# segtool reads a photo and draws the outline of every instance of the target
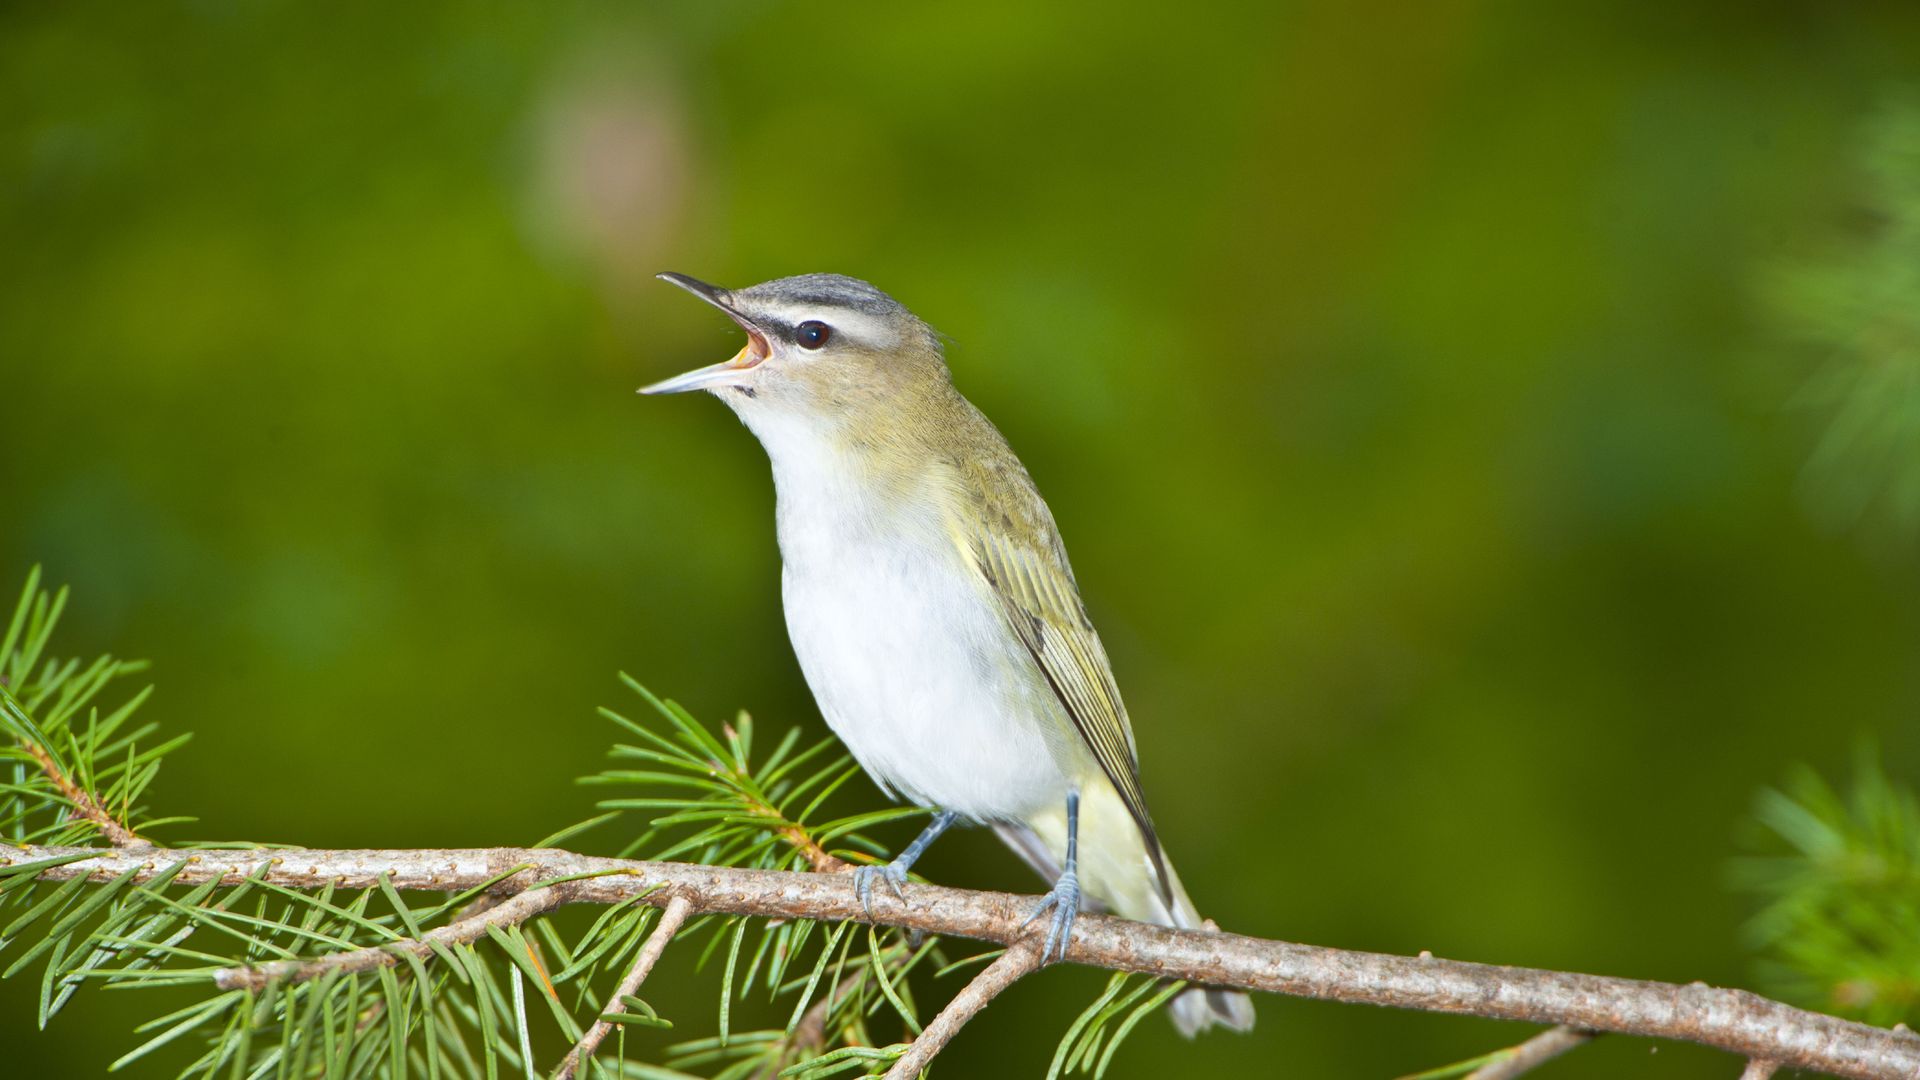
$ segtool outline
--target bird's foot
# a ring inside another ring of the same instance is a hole
[[[880,866],[861,866],[854,870],[854,885],[856,893],[869,920],[873,918],[872,897],[876,879],[884,881],[897,899],[904,904],[905,900],[902,886],[907,882],[907,866],[898,859]]]
[[[1080,908],[1081,892],[1075,871],[1067,869],[1030,913],[1022,926],[1029,925],[1051,908],[1052,916],[1040,958],[1041,964],[1064,959],[1069,942],[1071,930]]]

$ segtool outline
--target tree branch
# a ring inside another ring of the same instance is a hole
[[[1692,1041],[1777,1065],[1861,1080],[1909,1080],[1920,1073],[1920,1037],[1797,1009],[1745,991],[1334,949],[1215,932],[1171,929],[1088,913],[1078,920],[1066,959],[1083,964],[1230,988]],[[289,887],[377,888],[383,873],[394,888],[443,891],[476,887],[518,866],[526,867],[488,886],[500,895],[525,894],[540,882],[575,877],[552,902],[610,903],[637,899],[660,908],[683,896],[695,911],[832,921],[867,921],[845,876],[599,858],[546,849],[378,850],[100,850],[95,857],[46,868],[40,879],[109,881],[133,868],[145,879],[182,860],[189,864],[171,880],[181,886],[216,880],[238,885],[270,858],[265,880]],[[879,924],[1011,945],[1027,937],[1023,920],[1032,898],[915,884],[912,905],[876,893],[873,921]],[[27,847],[8,852],[7,865],[73,856],[91,849]]]
[[[913,1080],[951,1040],[963,1026],[1017,980],[1038,968],[1040,943],[1030,938],[1009,948],[979,973],[940,1012],[923,1030],[885,1075],[885,1080]]]
[[[93,824],[114,846],[125,848],[146,846],[149,842],[137,835],[100,805],[91,794],[65,774],[45,747],[30,739],[20,738],[18,743],[35,759],[44,775],[53,783],[61,798],[71,806],[75,814]]]
[[[603,1014],[622,1011],[622,997],[636,994],[669,943],[693,911],[693,904],[683,896],[676,895],[667,902],[660,921],[641,949],[631,969],[610,997],[602,1010]],[[602,1018],[596,1020],[575,1045],[555,1074],[554,1080],[571,1080],[592,1056],[615,1023]]]

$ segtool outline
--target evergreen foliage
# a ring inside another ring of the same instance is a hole
[[[1860,227],[1824,258],[1776,267],[1766,280],[1767,306],[1786,335],[1819,358],[1797,401],[1816,416],[1821,430],[1805,466],[1806,489],[1816,511],[1835,524],[1895,539],[1894,549],[1905,554],[1920,531],[1920,269],[1920,95],[1911,90],[1884,103],[1862,130],[1855,164]],[[1760,793],[1754,815],[1757,854],[1734,862],[1733,881],[1763,904],[1747,929],[1764,985],[1785,998],[1878,1024],[1920,1023],[1920,811],[1913,791],[1889,779],[1873,751],[1861,751],[1850,791],[1843,795],[1810,769],[1797,768],[1783,787]]]
[[[184,861],[139,884],[130,873],[106,884],[36,882],[41,862],[0,867],[0,959],[6,976],[39,979],[39,1023],[44,1029],[81,988],[193,990],[194,999],[143,1024],[114,1069],[136,1064],[169,1047],[186,1060],[178,1075],[256,1080],[272,1077],[537,1076],[539,1058],[603,1016],[618,1026],[591,1066],[591,1076],[662,1080],[783,1076],[808,1079],[882,1072],[892,1062],[923,1023],[913,980],[948,976],[993,958],[997,950],[952,959],[940,940],[857,924],[698,915],[674,938],[679,949],[704,934],[702,965],[719,970],[718,1031],[669,1045],[660,1065],[629,1058],[628,1029],[678,1028],[638,995],[606,1002],[658,922],[658,909],[634,900],[611,906],[571,938],[546,917],[494,928],[470,944],[443,945],[372,971],[267,982],[260,990],[219,988],[219,971],[410,941],[482,903],[483,886],[417,906],[385,880],[374,889],[291,889],[265,879],[274,849],[263,848],[260,873],[236,885],[171,886]],[[898,807],[821,820],[820,809],[859,770],[831,739],[804,746],[792,729],[756,758],[756,728],[745,714],[715,732],[623,675],[652,715],[649,723],[603,709],[629,740],[612,748],[613,765],[581,782],[611,790],[594,817],[546,837],[541,847],[601,829],[637,834],[620,855],[770,869],[837,869],[882,855],[862,830],[924,811]],[[0,826],[14,845],[144,844],[150,831],[191,819],[152,817],[140,802],[164,756],[184,742],[130,721],[146,689],[109,708],[101,699],[145,665],[104,656],[89,664],[49,658],[46,647],[67,595],[43,592],[35,570],[0,646],[0,754],[13,765],[0,797]],[[1120,974],[1068,1031],[1050,1072],[1103,1075],[1127,1033],[1180,986]],[[788,1021],[779,1029],[735,1031],[731,1007],[755,994],[783,1006]],[[206,846],[169,839],[169,849]]]
[[[0,793],[0,830],[15,844],[69,845],[91,841],[101,835],[101,820],[74,813],[73,795],[84,791],[117,821],[137,831],[191,819],[151,819],[140,802],[163,756],[188,740],[181,736],[141,748],[156,733],[154,724],[129,726],[133,714],[149,694],[143,689],[102,716],[96,703],[109,684],[146,669],[145,663],[101,656],[84,666],[78,659],[57,660],[46,655],[47,643],[68,599],[66,588],[52,594],[39,589],[39,569],[33,570],[0,644],[0,727],[9,737],[0,748],[0,761],[11,762],[10,774]],[[64,790],[54,777],[67,778]]]
[[[1766,300],[1781,330],[1819,359],[1798,398],[1817,418],[1822,430],[1806,465],[1807,492],[1816,509],[1838,525],[1862,525],[1909,540],[1920,533],[1920,302],[1920,114],[1920,96],[1912,93],[1886,104],[1864,130],[1858,161],[1861,230],[1827,257],[1777,268],[1766,281]]]
[[[1755,813],[1761,844],[1772,850],[1736,861],[1733,880],[1764,902],[1747,933],[1760,955],[1760,975],[1767,986],[1785,998],[1880,1025],[1920,1023],[1920,805],[1913,791],[1892,782],[1873,753],[1861,751],[1850,791],[1843,796],[1811,769],[1797,768],[1783,787],[1766,789],[1758,796]]]

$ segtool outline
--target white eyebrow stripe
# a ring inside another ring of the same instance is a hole
[[[813,319],[825,323],[837,333],[873,346],[884,347],[896,344],[896,332],[887,322],[855,310],[844,308],[827,309],[805,304],[768,304],[762,309],[792,327]]]

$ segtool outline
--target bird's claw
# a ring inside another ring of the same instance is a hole
[[[1053,913],[1040,957],[1041,964],[1064,959],[1069,943],[1071,930],[1080,908],[1081,894],[1076,872],[1070,870],[1063,873],[1054,886],[1030,912],[1022,927],[1030,925],[1051,907]]]
[[[876,878],[885,882],[896,898],[904,904],[905,900],[902,887],[907,879],[907,869],[896,860],[880,866],[860,866],[854,872],[854,885],[856,893],[869,920],[873,918],[872,897]]]

